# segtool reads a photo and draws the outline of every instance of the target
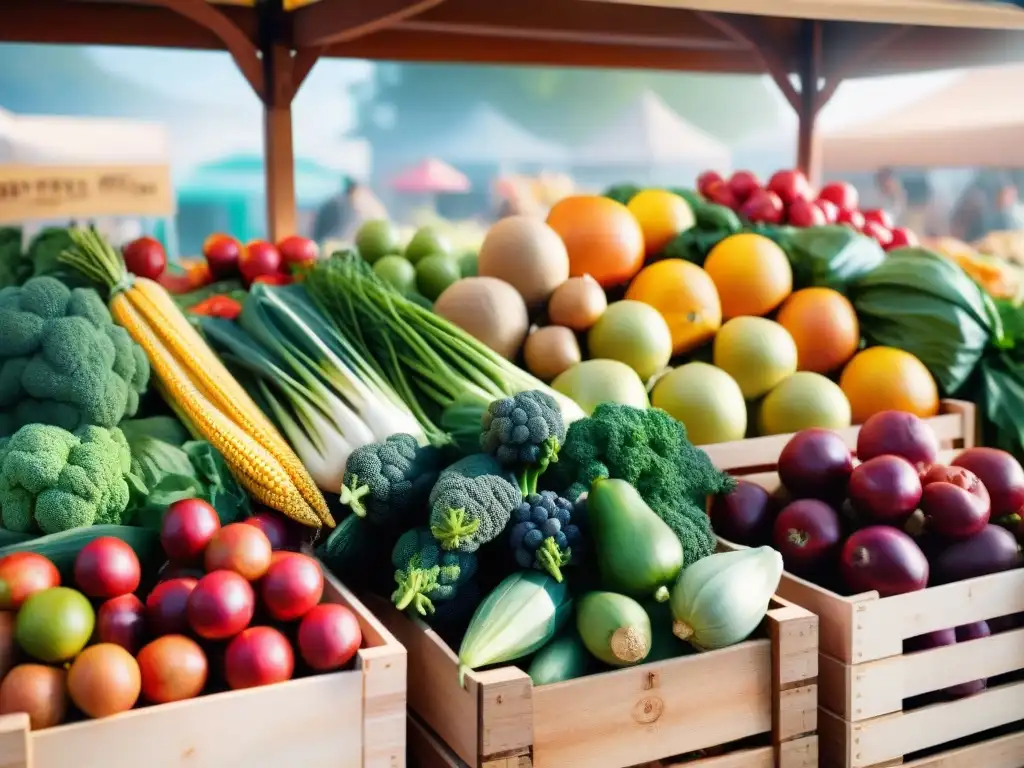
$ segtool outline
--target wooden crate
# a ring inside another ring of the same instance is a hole
[[[716,467],[737,475],[742,475],[773,470],[783,448],[793,435],[785,434],[700,446],[709,456]],[[941,448],[963,450],[974,446],[976,441],[975,404],[957,400],[943,400],[940,404],[940,414],[926,420],[938,436]],[[851,449],[855,451],[859,427],[855,426],[839,431]]]
[[[1021,768],[1024,764],[1024,731],[996,738],[904,763],[905,755],[941,749],[942,745],[1024,720],[1024,681],[1005,683],[970,697],[905,710],[904,700],[964,682],[1024,671],[1024,628],[1008,630],[967,643],[904,654],[903,640],[929,632],[1024,612],[1024,570],[1019,569],[884,598],[874,591],[846,597],[785,572],[778,591],[783,598],[820,616],[819,701],[820,764],[825,768],[863,768],[904,764],[922,768]],[[773,492],[779,485],[777,473],[758,473],[745,477]],[[939,458],[949,461],[958,451],[945,451]],[[726,549],[738,546],[722,541]]]
[[[112,717],[74,723],[34,732],[29,730],[27,714],[0,715],[0,765],[4,768],[165,768],[316,768],[401,768],[405,765],[406,705],[406,652],[393,636],[353,594],[325,572],[324,600],[348,605],[358,616],[365,643],[352,670],[310,677],[271,686],[209,695],[185,702],[146,707]]]
[[[383,601],[372,601],[371,607],[409,651],[409,707],[436,735],[456,764],[428,757],[422,765],[464,765],[483,768],[624,768],[764,734],[766,746],[730,755],[730,761],[693,763],[699,768],[813,768],[817,763],[816,712],[817,619],[805,610],[780,602],[774,603],[757,638],[726,649],[606,672],[547,686],[534,687],[528,675],[515,665],[467,673],[464,687],[459,684],[457,655],[429,627],[400,613]]]

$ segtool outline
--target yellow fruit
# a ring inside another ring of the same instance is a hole
[[[758,428],[760,435],[787,434],[814,427],[838,430],[851,425],[851,406],[841,388],[825,376],[811,372],[798,372],[779,383],[762,401],[759,409]]]
[[[631,367],[645,382],[667,365],[672,354],[672,338],[667,324],[659,312],[651,306],[638,301],[624,300],[610,305],[588,332],[588,348],[591,359],[601,358],[620,361]]]
[[[849,300],[837,291],[822,287],[812,287],[797,291],[786,299],[777,316],[777,321],[790,332],[797,346],[799,370],[826,374],[841,367],[856,353],[860,340],[859,322],[855,311]]]
[[[627,208],[636,218],[644,235],[645,251],[648,256],[660,253],[678,234],[691,228],[695,222],[693,211],[684,199],[666,190],[648,189],[640,192],[629,201]]]
[[[932,417],[938,413],[939,405],[938,389],[935,380],[922,362],[910,353],[896,348],[879,346],[867,348],[854,356],[842,371],[839,384],[851,404],[853,423],[860,424],[876,413],[886,410],[900,410],[912,413],[922,418]]]
[[[740,233],[725,238],[714,247],[705,261],[704,268],[715,284],[721,303],[723,318],[728,319],[746,315],[763,316],[775,310],[792,291],[792,269],[784,251],[769,238],[753,233]]]
[[[652,406],[663,409],[685,425],[689,439],[693,444],[703,445],[744,439],[747,426],[747,413],[743,395],[738,384],[724,371],[706,363],[692,362],[674,369],[659,380],[653,390],[651,397]]]
[[[672,351],[674,355],[683,354],[709,341],[721,326],[722,314],[718,295],[714,283],[705,271],[696,265],[681,259],[666,259],[647,266],[634,278],[625,295],[626,299],[640,301],[657,309],[667,323],[672,336]]]
[[[779,323],[759,317],[737,317],[725,323],[716,336],[713,346],[713,363],[734,378],[747,400],[755,399],[767,393],[782,381],[797,371],[797,349],[791,335]]]

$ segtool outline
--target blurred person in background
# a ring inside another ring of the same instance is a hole
[[[346,178],[341,193],[327,200],[317,211],[313,227],[313,239],[319,243],[330,240],[352,241],[360,226],[368,220],[388,218],[387,211],[369,188],[350,178]]]
[[[996,193],[994,203],[988,224],[988,231],[1011,231],[1024,230],[1024,211],[1019,200],[1019,193],[1015,184],[1008,177],[1001,185]]]
[[[908,228],[921,237],[937,237],[947,233],[947,223],[928,177],[923,174],[916,174],[907,177],[902,185],[905,192],[905,207],[899,224]]]
[[[906,190],[902,182],[891,168],[882,168],[875,174],[875,185],[880,197],[880,207],[888,212],[898,226],[904,226],[904,218],[907,202],[907,195]]]

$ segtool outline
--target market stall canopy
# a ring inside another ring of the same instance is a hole
[[[1024,102],[1017,97],[1024,78],[1024,65],[970,70],[942,89],[870,122],[822,134],[821,139],[824,166],[831,172],[872,171],[884,166],[921,167],[1024,167]]]
[[[459,171],[446,163],[435,158],[429,158],[401,173],[392,180],[391,187],[398,192],[412,194],[464,193],[470,191],[471,185],[467,177]]]
[[[726,169],[730,163],[730,152],[726,146],[710,135],[691,125],[664,103],[662,99],[652,91],[645,91],[632,103],[627,106],[620,116],[579,149],[574,158],[577,166],[650,166],[699,162],[707,167]]]
[[[212,161],[195,167],[178,186],[178,199],[183,203],[214,203],[218,201],[262,201],[266,192],[264,158],[259,155],[239,154]],[[341,194],[343,188],[344,174],[308,158],[300,157],[295,160],[295,180],[297,203],[303,207],[318,205],[333,196]]]

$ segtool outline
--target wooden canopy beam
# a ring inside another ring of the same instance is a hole
[[[371,2],[359,3],[348,0],[321,0],[291,13],[291,46],[298,50],[320,47],[356,39],[393,26],[399,22],[416,16],[443,3],[446,0],[375,0]]]

